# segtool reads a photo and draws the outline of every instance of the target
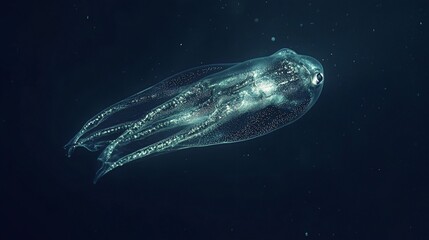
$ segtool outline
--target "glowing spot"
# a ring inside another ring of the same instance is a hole
[[[276,89],[276,85],[272,82],[274,81],[266,80],[260,80],[255,82],[255,89],[253,89],[257,92],[262,92],[266,95],[271,95]]]

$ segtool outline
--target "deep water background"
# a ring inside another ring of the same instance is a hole
[[[2,4],[1,24],[2,28],[1,127],[1,239],[43,238],[48,239],[363,239],[428,239],[429,220],[428,135],[428,35],[429,25],[427,1],[155,1],[18,1]],[[98,167],[97,155],[80,149],[68,160],[62,147],[80,128],[85,121],[105,107],[152,85],[173,74],[192,67],[212,63],[238,62],[271,54],[284,47],[318,58],[324,66],[326,79],[323,92],[313,109],[295,123],[263,137],[240,143],[185,150],[131,163],[108,174],[93,186],[92,180]]]

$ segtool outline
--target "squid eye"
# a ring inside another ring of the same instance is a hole
[[[322,83],[324,78],[323,74],[319,72],[317,73],[313,76],[312,82],[314,85],[318,85]]]

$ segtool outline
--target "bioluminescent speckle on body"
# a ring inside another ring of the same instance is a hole
[[[103,164],[96,174],[94,182],[111,170],[135,160],[158,154],[181,149],[244,141],[264,135],[291,123],[303,116],[317,100],[322,90],[324,79],[323,68],[317,60],[308,56],[300,55],[289,49],[282,49],[271,55],[234,64],[219,64],[200,66],[175,75],[149,88],[127,98],[105,109],[90,119],[65,147],[70,157],[75,148],[83,147],[91,151],[103,150],[98,158]]]

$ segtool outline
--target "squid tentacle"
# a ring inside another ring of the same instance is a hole
[[[238,101],[234,101],[229,104],[225,104],[224,106],[220,108],[215,110],[206,120],[196,126],[186,129],[172,136],[159,141],[142,148],[129,154],[124,156],[113,162],[108,159],[105,159],[102,166],[97,173],[95,178],[94,183],[100,178],[112,170],[129,162],[145,157],[158,153],[165,152],[169,150],[180,149],[180,144],[197,137],[201,137],[211,131],[224,122],[224,119],[228,119],[227,116],[233,114],[239,104],[235,103],[240,101]]]
[[[162,114],[170,110],[184,105],[193,99],[200,97],[203,93],[204,88],[205,88],[203,84],[199,84],[194,86],[187,91],[177,96],[171,100],[164,103],[157,107],[153,110],[146,114],[141,120],[137,121],[121,135],[110,143],[101,154],[99,158],[100,161],[108,161],[112,154],[115,148],[120,144],[124,142],[132,135],[136,132],[140,131],[144,128],[157,117]]]

